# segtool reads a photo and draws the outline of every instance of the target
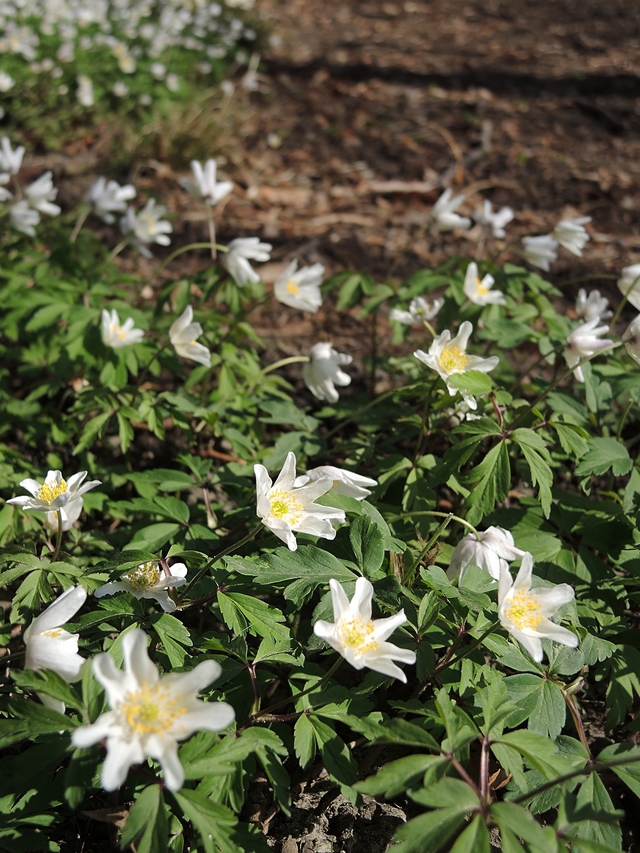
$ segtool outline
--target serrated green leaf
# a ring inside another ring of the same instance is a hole
[[[447,384],[457,389],[461,389],[474,396],[478,396],[489,393],[492,387],[492,382],[491,378],[488,374],[478,370],[470,370],[463,373],[451,375],[447,377]]]
[[[349,537],[357,563],[363,574],[368,578],[375,574],[380,568],[384,559],[385,552],[382,533],[375,523],[366,516],[359,516],[352,524],[349,530]]]
[[[610,437],[596,437],[588,440],[588,450],[576,468],[575,473],[577,477],[602,474],[611,469],[615,476],[622,476],[631,470],[633,463],[628,451],[622,442]]]

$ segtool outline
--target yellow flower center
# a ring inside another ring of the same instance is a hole
[[[476,279],[476,295],[483,296],[487,294],[489,289],[484,285],[480,279]]]
[[[67,482],[62,478],[58,484],[45,482],[40,488],[37,495],[38,499],[50,503],[62,494],[64,494],[67,490]]]
[[[344,616],[339,619],[337,626],[337,633],[338,639],[343,646],[354,651],[356,655],[360,655],[374,651],[379,647],[379,643],[373,638],[374,630],[374,625],[372,621],[366,621],[360,616],[351,617]]]
[[[123,575],[122,580],[130,584],[134,590],[139,591],[145,590],[154,587],[160,578],[161,572],[158,563],[152,562],[147,562]]]
[[[54,638],[57,638],[61,636],[62,632],[63,631],[59,628],[53,628],[55,629],[50,629],[43,632],[42,631],[43,635]]]
[[[287,292],[293,295],[299,295],[299,289],[295,281],[289,280],[286,285]]]
[[[447,344],[438,359],[438,363],[445,373],[450,373],[454,371],[463,371],[471,361],[470,357],[456,345],[452,344]]]
[[[163,687],[161,683],[151,686],[144,682],[138,691],[130,693],[119,709],[120,716],[128,729],[129,737],[164,733],[170,729],[175,720],[187,712],[187,708],[182,704],[183,700],[180,695],[173,695],[168,687]]]
[[[542,612],[539,598],[533,593],[521,590],[513,595],[504,611],[506,619],[513,623],[520,630],[527,629],[535,629],[544,618]]]
[[[270,507],[270,513],[273,517],[284,520],[291,525],[296,524],[300,519],[304,510],[304,506],[295,495],[291,492],[280,489],[272,489],[269,495]]]

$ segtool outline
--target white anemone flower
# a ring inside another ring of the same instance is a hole
[[[508,561],[522,558],[526,552],[516,547],[511,532],[502,528],[492,526],[483,532],[478,532],[477,536],[472,533],[462,538],[454,550],[447,573],[448,578],[453,579],[459,575],[461,581],[467,568],[471,565],[477,566],[496,580],[500,580],[500,575],[503,568],[508,569]]]
[[[474,397],[463,389],[458,389],[450,385],[448,381],[450,376],[475,370],[487,373],[495,368],[499,364],[499,359],[496,355],[486,359],[466,353],[467,342],[473,330],[472,324],[468,321],[464,321],[460,326],[458,333],[452,340],[450,330],[444,331],[434,339],[427,354],[421,350],[416,351],[414,355],[432,369],[437,371],[446,384],[451,396],[460,393],[469,407],[473,410],[477,409],[477,403]]]
[[[235,238],[228,246],[229,251],[221,257],[221,261],[239,286],[243,286],[250,282],[255,283],[260,280],[259,274],[255,272],[249,262],[250,260],[265,262],[269,260],[272,248],[271,244],[261,242],[257,236],[247,238]]]
[[[30,207],[28,201],[24,199],[10,206],[9,215],[12,226],[17,230],[29,236],[34,237],[36,236],[35,226],[40,223],[40,216],[38,212]]]
[[[386,641],[395,630],[407,620],[403,609],[395,615],[387,618],[372,620],[372,606],[373,586],[367,579],[360,577],[356,582],[354,594],[350,602],[342,585],[335,579],[330,579],[330,585],[335,623],[330,623],[320,619],[313,627],[314,633],[324,640],[356,669],[368,668],[406,683],[406,675],[393,661],[414,665],[417,656],[413,651],[401,648]]]
[[[24,190],[26,198],[33,209],[50,216],[58,216],[61,212],[61,208],[51,202],[56,198],[58,191],[53,185],[51,171],[47,171]]]
[[[364,500],[372,493],[367,486],[376,487],[377,480],[363,476],[350,471],[333,466],[327,465],[306,470],[305,474],[297,476],[294,484],[296,488],[325,477],[331,478],[333,482],[332,488],[335,493],[353,498],[357,500]]]
[[[93,207],[94,213],[107,224],[113,224],[115,220],[113,213],[125,213],[127,206],[127,202],[136,196],[136,191],[132,184],[121,186],[114,180],[108,181],[103,177],[99,177],[88,191],[87,199]]]
[[[257,496],[257,514],[264,524],[293,551],[297,550],[297,543],[294,533],[301,532],[331,540],[335,538],[336,532],[331,522],[342,523],[346,520],[344,510],[313,503],[316,499],[330,491],[334,485],[331,477],[323,477],[299,487],[295,486],[296,476],[296,458],[294,452],[289,452],[282,469],[274,485],[265,466],[258,464],[254,466]]]
[[[393,309],[389,315],[391,320],[407,325],[415,325],[429,321],[438,314],[444,304],[444,298],[437,298],[431,301],[426,300],[422,297],[416,297],[410,302],[408,311],[404,311],[400,309]]]
[[[504,207],[494,213],[492,209],[492,205],[490,201],[484,199],[482,211],[474,214],[475,220],[487,228],[492,230],[494,238],[502,239],[507,235],[503,227],[513,220],[514,216],[513,210],[509,207]]]
[[[499,585],[499,620],[502,625],[529,653],[534,661],[541,662],[543,657],[541,640],[549,639],[574,648],[578,646],[578,639],[575,634],[549,620],[561,606],[573,600],[575,595],[573,588],[567,584],[531,589],[533,558],[528,551],[523,557],[520,569],[514,582],[508,569],[502,568]]]
[[[58,513],[60,513],[63,532],[68,532],[79,518],[83,508],[83,497],[78,497],[68,503],[63,507],[55,511],[50,511],[46,513],[44,522],[46,529],[53,533],[58,532]]]
[[[629,326],[622,337],[623,340],[628,353],[640,365],[640,314]]]
[[[140,342],[144,336],[144,331],[135,327],[135,321],[131,318],[127,318],[121,326],[117,311],[114,309],[110,311],[103,309],[102,314],[102,338],[105,345],[115,348],[120,348]]]
[[[325,267],[319,263],[297,270],[298,261],[294,259],[274,283],[274,294],[277,300],[290,307],[315,313],[320,307],[322,303],[322,297],[320,288]]]
[[[122,575],[118,581],[107,583],[97,589],[94,594],[97,598],[122,592],[128,592],[132,594],[138,599],[152,599],[158,602],[166,613],[172,613],[176,608],[176,604],[169,596],[167,589],[181,586],[186,582],[187,568],[184,563],[177,563],[169,567],[157,561],[150,561],[139,566]]]
[[[8,183],[11,176],[6,172],[0,172],[0,202],[4,202],[10,200],[13,196],[11,192],[3,186]]]
[[[482,306],[493,304],[506,305],[506,300],[504,294],[498,290],[491,291],[491,289],[496,280],[490,274],[486,274],[481,281],[479,278],[478,268],[476,263],[472,261],[468,266],[466,271],[463,289],[466,297],[475,304]]]
[[[55,672],[68,683],[76,681],[81,677],[81,671],[85,661],[78,653],[78,636],[65,630],[60,627],[70,620],[82,606],[86,599],[86,592],[81,586],[68,588],[28,626],[24,634],[25,650],[25,668],[36,671],[48,669]],[[38,694],[43,704],[64,714],[65,706],[63,702],[45,694]]]
[[[6,503],[20,506],[25,510],[33,510],[45,512],[56,511],[66,506],[91,489],[101,484],[101,480],[91,481],[83,484],[88,472],[82,471],[72,476],[66,482],[59,470],[49,470],[46,478],[43,484],[29,478],[20,482],[21,486],[30,492],[30,496],[21,496],[9,499]]]
[[[622,294],[627,298],[628,302],[640,311],[640,263],[623,268],[620,280],[618,280],[617,285]]]
[[[576,315],[586,321],[590,321],[599,318],[603,320],[612,316],[612,312],[607,310],[610,301],[606,297],[602,297],[599,290],[590,291],[588,295],[585,289],[581,288],[578,293],[575,305]]]
[[[8,74],[4,71],[0,69],[0,92],[5,93],[9,91],[14,86],[16,81]]]
[[[145,258],[153,257],[145,244],[154,243],[167,247],[171,241],[167,235],[173,231],[170,221],[161,219],[167,210],[166,206],[156,203],[155,199],[151,198],[147,202],[144,208],[137,213],[129,207],[121,221],[121,229],[124,235],[132,233],[134,237],[134,243]]]
[[[95,99],[92,79],[84,75],[79,75],[77,79],[78,85],[76,96],[79,103],[83,106],[88,108],[94,105]]]
[[[202,326],[197,322],[193,322],[193,310],[191,304],[185,308],[182,314],[171,326],[169,330],[170,340],[178,355],[201,364],[207,367],[211,366],[211,354],[207,347],[198,343],[196,339],[203,333]]]
[[[317,343],[309,351],[310,362],[304,364],[303,371],[303,379],[307,387],[317,399],[324,400],[333,403],[338,401],[339,395],[336,389],[336,385],[344,387],[351,383],[351,377],[341,370],[341,366],[346,366],[352,362],[352,356],[338,352],[328,343]]]
[[[13,151],[8,137],[4,136],[0,140],[0,171],[7,172],[11,175],[17,175],[21,168],[25,150],[24,146],[19,146]]]
[[[608,325],[597,326],[601,318],[595,318],[579,326],[568,335],[564,353],[564,357],[569,368],[574,369],[574,376],[578,382],[584,382],[584,377],[581,365],[577,366],[582,359],[593,356],[612,345],[614,341],[607,339],[600,339],[600,335],[607,333],[609,329]]]
[[[109,654],[100,654],[92,659],[93,673],[106,692],[110,710],[99,717],[94,724],[77,728],[72,735],[72,742],[76,748],[87,748],[106,738],[107,755],[102,769],[101,780],[103,788],[108,791],[114,791],[124,783],[131,765],[142,763],[147,756],[157,760],[162,768],[165,786],[171,791],[178,791],[184,782],[184,771],[178,757],[177,743],[199,730],[220,731],[228,727],[235,719],[234,709],[226,702],[205,702],[196,698],[196,694],[218,678],[221,672],[221,666],[213,660],[202,661],[191,672],[167,674],[161,677],[157,667],[148,657],[146,633],[136,627],[126,633],[122,640],[124,670],[118,670]]]
[[[452,191],[449,187],[439,198],[433,208],[432,213],[437,225],[438,230],[443,231],[457,229],[466,230],[470,228],[472,223],[470,218],[461,216],[455,212],[455,209],[464,202],[465,196],[461,194],[452,198]]]
[[[581,217],[560,221],[556,226],[553,233],[559,244],[575,255],[582,256],[582,250],[590,238],[583,225],[591,221],[591,217]]]
[[[203,201],[213,206],[233,190],[233,183],[228,181],[218,182],[216,178],[217,165],[214,159],[208,159],[203,166],[199,161],[191,161],[191,165],[194,181],[184,177],[179,183],[198,201]]]
[[[531,263],[547,272],[550,270],[550,264],[557,260],[558,241],[550,234],[545,235],[526,237],[522,239],[523,250],[522,253],[523,257]]]

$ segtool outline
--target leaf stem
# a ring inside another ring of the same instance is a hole
[[[342,665],[344,659],[341,655],[334,663],[330,669],[316,682],[312,686],[301,692],[288,697],[275,703],[257,714],[252,714],[249,718],[252,723],[259,718],[272,713],[276,710],[309,694],[315,691],[332,677]]]
[[[63,525],[61,511],[59,508],[56,512],[57,518],[57,531],[55,549],[52,558],[52,562],[56,562],[59,555],[62,543],[63,531]]]
[[[465,526],[473,532],[478,539],[481,539],[478,530],[470,523],[464,519],[454,514],[438,511],[419,510],[400,514],[389,517],[387,520],[391,522],[422,515],[438,517],[444,518],[456,521]]]
[[[311,361],[310,356],[292,356],[280,360],[264,368],[260,372],[261,375],[265,375],[280,368],[289,364],[298,363],[307,363]]]

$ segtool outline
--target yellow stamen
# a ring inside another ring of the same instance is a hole
[[[164,687],[160,684],[151,686],[145,683],[138,690],[128,695],[125,701],[118,710],[128,730],[129,737],[135,736],[156,734],[166,732],[177,719],[188,711],[182,703],[182,697],[173,695],[168,687]]]
[[[372,621],[366,621],[360,616],[351,617],[344,616],[339,619],[337,626],[337,636],[342,645],[354,651],[356,655],[360,655],[374,651],[379,647],[379,643],[373,638],[374,629],[374,625]]]
[[[58,484],[45,482],[40,488],[37,495],[38,499],[49,503],[67,491],[67,482],[62,478]]]
[[[527,629],[535,629],[540,623],[544,617],[542,613],[540,600],[535,594],[521,590],[513,595],[504,611],[506,619],[513,623],[520,630]]]
[[[145,590],[153,587],[158,582],[161,574],[158,563],[152,562],[148,562],[123,575],[121,579],[131,585],[135,591],[140,591]]]
[[[296,524],[300,519],[304,510],[304,506],[293,493],[282,489],[272,489],[269,494],[270,508],[270,513],[273,517],[284,520],[291,525]]]
[[[299,295],[299,289],[297,285],[294,280],[289,280],[286,285],[287,292],[293,295]]]
[[[483,296],[487,294],[489,290],[486,286],[485,287],[480,279],[476,279],[476,295]]]
[[[43,635],[54,638],[57,638],[61,636],[62,632],[63,631],[59,628],[54,628],[56,629],[50,629],[43,632],[42,631]]]
[[[458,346],[451,343],[445,346],[438,360],[439,365],[446,373],[450,373],[454,371],[463,371],[471,361],[471,358],[462,350]]]

